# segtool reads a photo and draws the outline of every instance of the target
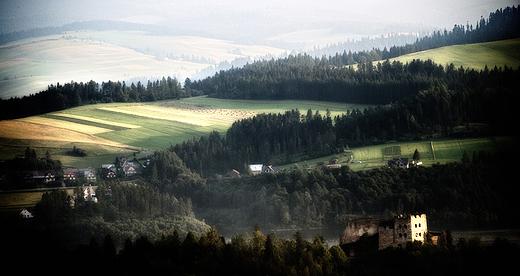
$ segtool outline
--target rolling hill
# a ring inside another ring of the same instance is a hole
[[[181,100],[160,101],[149,103],[121,103],[88,105],[51,113],[12,120],[0,120],[0,160],[11,159],[22,152],[27,147],[34,148],[40,157],[47,151],[55,158],[61,160],[65,167],[96,167],[100,164],[111,162],[117,155],[127,155],[141,151],[144,156],[154,150],[160,150],[195,137],[199,137],[215,130],[224,134],[234,121],[253,116],[258,113],[283,113],[286,109],[314,110],[325,114],[328,108],[334,117],[349,109],[359,108],[364,109],[367,105],[359,105],[306,101],[259,101],[210,99],[205,97],[194,97]],[[88,157],[74,157],[66,153],[74,146],[87,151]]]
[[[489,42],[449,46],[400,56],[389,60],[391,62],[395,60],[404,63],[410,62],[415,59],[425,60],[430,59],[438,64],[444,65],[453,63],[455,67],[472,68],[479,70],[483,70],[486,66],[491,70],[495,66],[504,68],[504,65],[517,69],[520,67],[520,39],[509,39],[504,40]]]
[[[77,82],[87,82],[93,79],[97,82],[108,81],[157,78],[165,76],[177,77],[179,82],[208,67],[224,61],[231,62],[237,58],[253,58],[270,54],[278,55],[286,50],[271,47],[251,45],[240,45],[229,41],[199,37],[181,36],[154,36],[140,31],[79,31],[55,35],[24,39],[0,46],[0,98],[7,99],[16,96],[22,96],[36,93],[47,88],[49,84],[64,83],[73,80]]]

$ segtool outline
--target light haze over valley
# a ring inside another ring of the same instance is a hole
[[[408,44],[436,30],[451,30],[455,24],[475,26],[479,19],[500,8],[518,4],[518,1],[503,0],[497,1],[379,1],[260,1],[169,1],[47,1],[22,0],[22,1],[0,1],[0,33],[7,34],[38,28],[56,27],[58,31],[54,36],[30,37],[0,46],[0,98],[4,99],[36,93],[57,82],[119,81],[134,82],[171,76],[182,82],[188,77],[193,80],[204,78],[232,66],[239,67],[249,62],[303,52],[316,56],[331,55],[345,50],[353,52]]]

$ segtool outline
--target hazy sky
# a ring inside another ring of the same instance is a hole
[[[490,12],[498,8],[520,4],[520,0],[399,0],[392,1],[386,0],[365,0],[361,1],[347,0],[266,0],[262,1],[242,0],[149,0],[145,1],[141,0],[120,1],[100,0],[79,1],[74,0],[0,0],[0,20],[10,20],[5,22],[12,24],[15,19],[23,20],[29,17],[39,18],[41,25],[48,25],[52,22],[58,25],[75,21],[80,21],[96,19],[111,19],[115,20],[124,19],[149,23],[155,23],[178,22],[184,20],[196,20],[202,23],[207,17],[227,19],[238,14],[251,15],[252,20],[259,17],[266,19],[272,18],[306,22],[341,21],[354,21],[400,23],[416,23],[441,28],[452,28],[454,24],[465,24],[468,20],[472,25],[483,15],[486,19]],[[247,24],[247,17],[242,17],[237,24]]]

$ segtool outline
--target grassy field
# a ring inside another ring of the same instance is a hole
[[[13,120],[0,121],[0,159],[11,159],[24,151],[27,146],[34,148],[39,156],[43,156],[48,150],[55,159],[60,159],[65,167],[98,167],[102,164],[113,162],[116,156],[127,155],[137,152],[137,156],[143,156],[155,150],[160,150],[192,138],[207,134],[214,130],[224,134],[234,121],[253,116],[258,113],[281,113],[291,109],[299,109],[303,115],[310,108],[314,112],[318,111],[324,116],[328,108],[334,116],[355,108],[365,109],[367,105],[356,105],[307,101],[256,101],[211,99],[204,97],[197,97],[180,100],[162,101],[150,103],[122,103],[89,105],[43,115]],[[75,146],[87,151],[88,157],[74,157],[66,154]]]
[[[22,154],[27,146],[34,148],[39,156],[43,156],[48,150],[53,158],[61,160],[65,167],[98,167],[102,164],[111,163],[118,156],[135,154],[140,157],[190,139],[216,131],[224,134],[234,121],[253,116],[259,113],[281,113],[291,109],[299,109],[303,116],[309,108],[325,116],[327,108],[335,116],[356,108],[363,109],[369,106],[309,101],[294,101],[290,100],[276,101],[221,100],[204,97],[196,97],[180,100],[162,101],[150,103],[120,103],[89,105],[43,115],[14,120],[0,121],[0,160],[12,159],[18,154]],[[344,157],[336,156],[343,165],[351,155],[355,163],[349,165],[354,169],[367,169],[384,165],[391,156],[385,154],[392,145],[399,147],[400,156],[411,158],[415,149],[419,150],[424,165],[454,161],[460,161],[464,149],[469,153],[481,150],[496,150],[499,146],[506,148],[507,139],[487,139],[451,140],[440,140],[399,143],[357,148],[345,153]],[[88,157],[76,157],[66,154],[75,146],[87,151]],[[331,156],[299,163],[298,166],[309,166],[321,161],[327,163]],[[284,167],[290,167],[295,164],[289,164]]]
[[[52,189],[36,189],[15,191],[5,192],[0,192],[0,215],[13,215],[21,211],[22,208],[26,208],[33,207],[41,201],[43,194],[52,190]],[[72,196],[74,192],[74,188],[66,188],[67,195],[68,194]]]
[[[134,78],[144,78],[169,76],[176,77],[181,81],[199,71],[222,61],[231,61],[239,57],[250,57],[263,56],[269,54],[277,55],[286,50],[257,45],[240,45],[227,41],[199,37],[179,36],[152,36],[144,32],[132,31],[106,31],[102,32],[84,31],[19,40],[0,46],[0,98],[5,99],[15,96],[21,96],[36,93],[45,89],[51,84],[70,82],[72,80],[79,82],[87,82],[94,79],[96,82],[126,80]],[[180,59],[174,60],[165,58],[168,54],[191,56],[212,60],[208,63],[196,63]]]
[[[390,60],[390,62],[396,60],[404,63],[409,62],[415,59],[425,60],[430,59],[439,64],[444,65],[453,63],[455,67],[472,68],[479,70],[484,69],[486,64],[491,71],[495,65],[502,68],[506,65],[518,69],[520,66],[520,39],[511,39],[499,41],[450,46],[404,55]]]
[[[474,150],[476,152],[482,151],[492,152],[513,147],[515,140],[511,137],[496,137],[494,138],[456,139],[439,139],[428,141],[396,142],[350,149],[343,154],[343,156],[339,155],[328,156],[316,159],[281,166],[281,168],[289,168],[297,166],[302,168],[315,166],[317,162],[323,162],[327,165],[330,159],[337,159],[339,165],[349,165],[351,169],[358,171],[385,166],[393,157],[412,158],[416,148],[419,152],[421,158],[422,166],[428,166],[439,163],[443,164],[449,162],[460,162],[465,150],[471,159]],[[388,149],[394,147],[400,147],[400,155],[393,156],[387,155]]]

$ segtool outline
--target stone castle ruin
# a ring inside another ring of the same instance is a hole
[[[391,245],[403,247],[409,242],[419,241],[424,243],[428,241],[436,244],[437,238],[428,232],[427,223],[427,219],[425,213],[420,215],[397,216],[392,220],[387,220],[376,218],[361,219],[349,221],[346,227],[340,237],[340,245],[345,245],[354,244],[359,241],[362,236],[366,233],[374,245],[377,243],[377,249],[381,250]]]

